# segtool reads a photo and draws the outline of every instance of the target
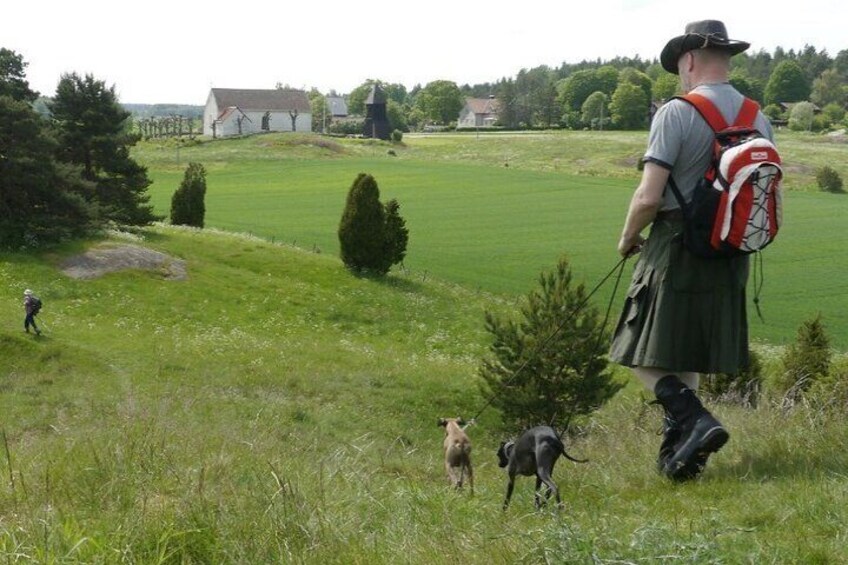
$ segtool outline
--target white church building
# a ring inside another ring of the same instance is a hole
[[[212,88],[205,106],[203,122],[203,134],[216,138],[264,132],[310,132],[312,128],[311,106],[306,92],[294,89],[234,89]]]

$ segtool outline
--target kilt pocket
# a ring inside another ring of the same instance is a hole
[[[624,323],[630,325],[637,321],[647,299],[650,282],[653,271],[649,269],[644,269],[632,283],[627,294],[623,317]]]

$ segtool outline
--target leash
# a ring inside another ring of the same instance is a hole
[[[621,279],[625,263],[629,257],[629,255],[622,258],[612,269],[566,317],[561,321],[550,335],[545,338],[535,350],[532,355],[528,357],[509,379],[501,383],[502,386],[508,386],[528,365],[548,344],[583,307],[587,304],[589,300],[617,270],[618,272],[614,289],[608,305],[603,324],[600,329],[596,345],[596,349],[590,359],[594,357],[601,344],[604,330],[606,326],[618,286]],[[495,398],[493,394],[478,412],[469,421],[469,425],[476,423],[476,419],[491,405]]]

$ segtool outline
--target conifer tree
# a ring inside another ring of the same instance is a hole
[[[205,212],[206,172],[202,164],[196,163],[189,163],[180,186],[173,194],[171,205],[171,223],[175,225],[186,225],[200,228],[204,228]]]
[[[795,342],[788,345],[782,359],[785,370],[780,383],[782,389],[794,392],[797,397],[808,389],[814,382],[827,377],[830,367],[831,359],[830,340],[826,331],[820,313],[814,318],[804,321],[798,328]]]
[[[390,265],[401,264],[406,254],[406,250],[408,242],[409,232],[404,219],[399,213],[400,205],[396,199],[391,199],[385,205],[385,235],[387,259]]]
[[[11,248],[49,244],[84,234],[95,226],[96,208],[87,201],[91,197],[93,187],[82,180],[76,168],[57,164],[55,158],[56,145],[49,131],[48,125],[33,109],[31,104],[37,95],[29,89],[23,72],[26,66],[21,57],[10,50],[0,48],[0,219],[0,247]]]
[[[342,260],[347,267],[354,271],[382,275],[386,273],[390,265],[385,258],[385,212],[379,200],[379,188],[373,176],[360,172],[349,191],[346,204],[339,227],[339,236]]]
[[[82,179],[96,184],[96,198],[105,219],[128,225],[145,225],[159,218],[154,214],[146,191],[151,182],[148,178],[146,168],[137,164],[129,155],[129,149],[138,139],[129,133],[129,114],[118,103],[114,87],[107,88],[104,82],[97,80],[90,74],[82,78],[75,73],[62,75],[50,109],[58,128],[59,147],[58,160],[82,167]]]
[[[342,260],[346,266],[354,272],[381,276],[386,274],[393,264],[401,262],[405,256],[408,239],[408,230],[399,212],[400,205],[394,198],[384,206],[380,203],[378,184],[372,175],[360,173],[350,188],[338,231]]]
[[[38,98],[38,93],[31,90],[25,76],[25,70],[28,65],[23,59],[23,57],[14,51],[4,48],[0,48],[0,96],[8,96],[15,100],[32,103]]]
[[[483,361],[479,371],[482,378],[481,389],[484,395],[492,399],[492,405],[501,411],[504,424],[510,427],[521,428],[539,424],[562,425],[572,417],[587,414],[600,407],[621,388],[607,369],[604,344],[609,343],[597,309],[586,304],[586,293],[583,285],[573,285],[571,269],[566,259],[561,257],[554,272],[542,273],[539,278],[539,288],[528,293],[526,305],[521,309],[521,321],[515,321],[487,312],[485,316],[486,329],[492,335],[491,356]]]

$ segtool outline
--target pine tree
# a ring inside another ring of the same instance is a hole
[[[781,383],[783,388],[798,395],[809,389],[813,382],[820,380],[828,375],[831,359],[830,341],[819,313],[815,318],[804,321],[798,329],[795,342],[791,344],[786,348],[783,358],[783,363],[785,370]]]
[[[175,225],[186,225],[200,228],[204,228],[205,210],[206,176],[206,171],[202,164],[196,163],[189,163],[180,186],[172,196],[171,209],[171,223]]]
[[[504,425],[519,428],[541,424],[561,425],[572,417],[587,414],[601,406],[621,388],[606,370],[608,362],[603,356],[608,339],[600,321],[597,309],[586,304],[586,293],[583,285],[572,286],[572,274],[566,258],[561,258],[554,272],[540,274],[539,289],[529,292],[526,305],[521,309],[522,320],[518,322],[487,312],[485,316],[487,330],[495,339],[490,347],[491,357],[484,360],[479,370],[482,379],[481,390],[485,396],[492,398],[492,405],[501,410]]]
[[[48,132],[47,125],[32,108],[26,99],[18,101],[7,95],[0,95],[0,219],[0,248],[18,248],[22,246],[37,246],[57,242],[87,233],[94,225],[96,210],[85,198],[91,196],[92,186],[82,181],[76,168],[58,165],[54,160],[55,143]]]
[[[8,96],[15,100],[31,103],[35,101],[38,97],[38,93],[31,90],[25,76],[25,70],[28,64],[14,51],[4,48],[0,48],[0,96]]]
[[[94,79],[91,75],[81,78],[75,73],[62,76],[50,109],[57,125],[60,146],[58,154],[59,160],[82,167],[82,178],[96,184],[96,198],[105,218],[122,224],[144,225],[160,218],[154,215],[146,189],[152,182],[148,179],[146,168],[137,164],[129,155],[129,149],[138,139],[129,133],[129,114],[118,103],[114,87],[106,88],[105,83]]]

